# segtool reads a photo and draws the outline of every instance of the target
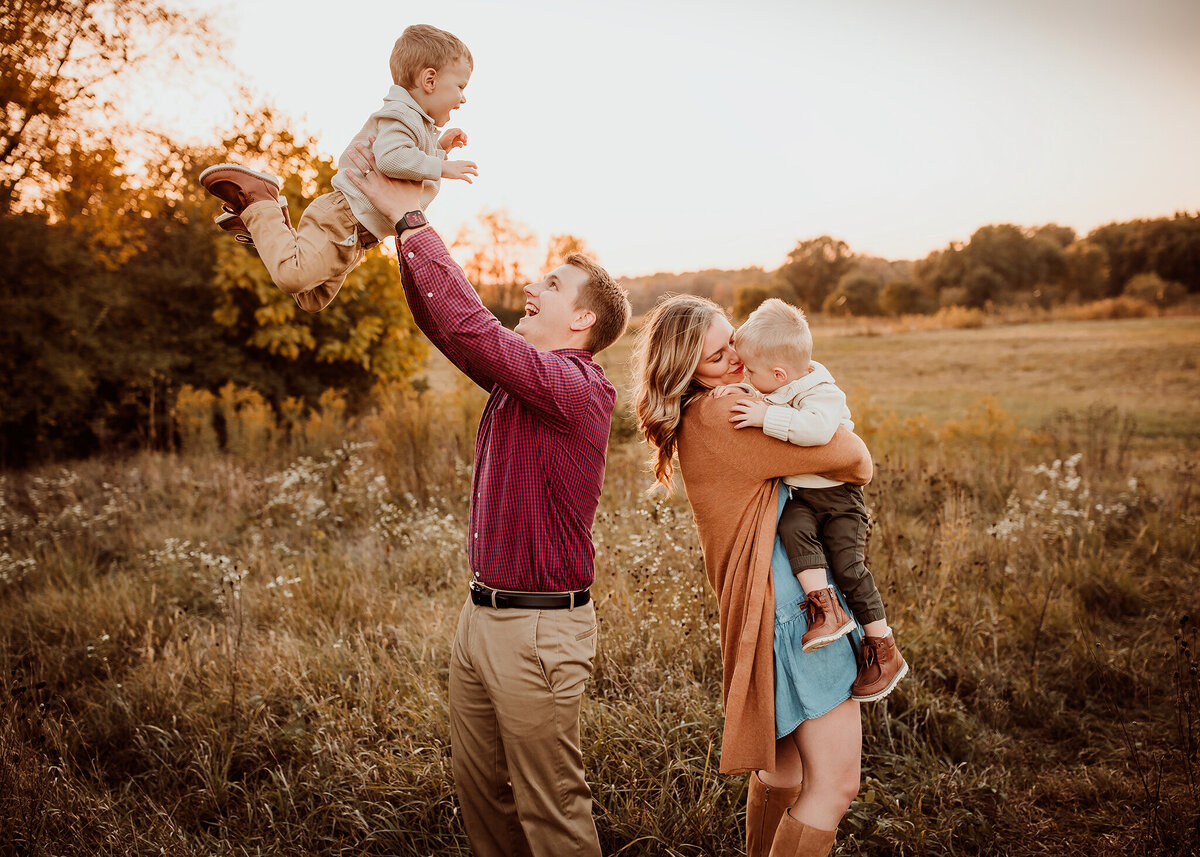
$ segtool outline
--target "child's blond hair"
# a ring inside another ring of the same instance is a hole
[[[789,363],[798,372],[804,372],[811,362],[813,345],[811,332],[804,311],[777,298],[771,298],[764,301],[735,332],[734,346],[737,351],[751,353],[770,361],[783,361]]]
[[[417,86],[420,73],[428,68],[440,70],[453,61],[461,59],[473,70],[473,59],[466,45],[453,34],[429,25],[408,26],[394,45],[390,58],[390,66],[393,82],[406,88]]]

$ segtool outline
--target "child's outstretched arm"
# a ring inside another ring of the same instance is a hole
[[[477,167],[474,162],[463,160],[447,160],[442,163],[441,177],[464,180],[473,184],[473,177],[478,175]],[[465,146],[467,142],[467,135],[461,129],[452,128],[445,131],[439,141],[439,146],[448,155],[454,148]]]

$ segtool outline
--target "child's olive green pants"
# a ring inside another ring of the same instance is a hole
[[[886,618],[881,598],[865,560],[869,521],[861,486],[844,484],[828,488],[792,488],[778,525],[778,532],[794,573],[817,568],[828,568],[857,621],[862,625]]]

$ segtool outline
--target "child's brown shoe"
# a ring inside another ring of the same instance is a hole
[[[239,242],[253,246],[253,241],[250,236],[247,228],[239,215],[234,213],[228,205],[222,205],[223,213],[214,218],[215,224],[224,231],[235,233],[235,237]],[[280,195],[279,200],[285,223],[292,230],[289,210],[286,197]]]
[[[857,701],[864,702],[875,701],[884,697],[891,692],[908,671],[908,666],[899,651],[894,639],[894,634],[890,632],[886,637],[863,636],[859,670],[857,677],[851,688],[851,698]]]
[[[856,627],[856,623],[846,613],[841,606],[834,590],[831,587],[815,591],[808,595],[802,605],[807,612],[808,628],[802,637],[802,651],[809,652],[821,648],[846,635]]]
[[[227,208],[227,212],[238,216],[249,205],[262,201],[278,202],[282,180],[274,176],[231,163],[224,163],[207,168],[200,174],[200,183],[210,193],[222,201]]]

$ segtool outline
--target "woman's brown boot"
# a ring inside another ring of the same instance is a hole
[[[836,830],[822,830],[803,824],[789,814],[785,813],[779,825],[770,849],[769,857],[826,857],[832,849],[836,836]]]
[[[801,790],[800,786],[788,788],[769,786],[763,783],[756,772],[751,774],[747,795],[746,828],[747,857],[768,857],[772,841],[781,819],[788,809],[798,798]]]

